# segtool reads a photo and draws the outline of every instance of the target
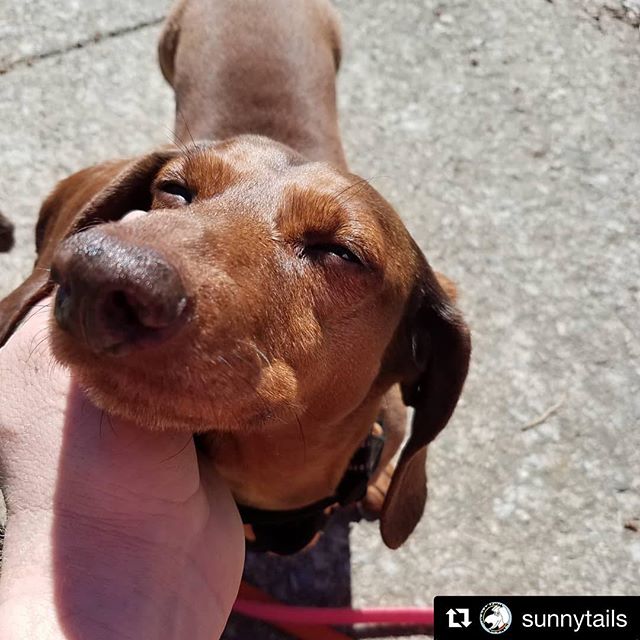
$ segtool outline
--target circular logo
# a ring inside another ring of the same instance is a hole
[[[480,622],[483,629],[491,634],[500,634],[504,632],[510,627],[512,620],[512,615],[510,610],[505,604],[498,602],[490,602],[482,608],[480,615]]]

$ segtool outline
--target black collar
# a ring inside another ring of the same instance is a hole
[[[283,555],[293,554],[301,550],[309,544],[317,533],[323,529],[335,508],[356,503],[365,497],[370,478],[378,465],[385,439],[383,435],[375,435],[371,433],[353,456],[335,494],[299,508],[290,510],[266,510],[237,504],[243,523],[252,527],[255,540],[247,543],[249,548],[260,551],[270,551]]]

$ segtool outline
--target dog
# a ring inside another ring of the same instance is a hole
[[[340,61],[340,29],[336,12],[327,0],[181,0],[168,17],[159,44],[160,69],[175,91],[177,144],[136,158],[108,162],[80,171],[58,184],[41,208],[36,229],[37,262],[31,276],[0,304],[0,343],[6,339],[34,303],[55,292],[50,335],[55,356],[70,368],[97,406],[152,429],[180,429],[197,434],[199,445],[231,488],[247,527],[247,538],[259,549],[291,554],[311,544],[334,507],[363,501],[379,512],[382,538],[389,548],[398,548],[416,527],[426,505],[426,447],[446,425],[456,405],[467,374],[471,347],[469,330],[455,304],[454,285],[434,272],[392,206],[368,182],[348,172],[338,129],[335,80]],[[404,436],[404,404],[415,408],[411,431],[394,471],[389,465]],[[376,421],[381,419],[386,441],[383,447]]]
[[[8,220],[4,214],[0,211],[0,252],[6,252],[10,251],[14,244],[14,225]]]

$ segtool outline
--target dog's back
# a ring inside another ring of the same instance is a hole
[[[176,137],[186,143],[192,139],[222,139],[244,133],[262,134],[290,146],[312,160],[326,160],[344,168],[345,164],[337,123],[335,76],[340,57],[339,20],[328,0],[183,0],[175,8],[167,21],[159,45],[160,64],[164,75],[176,92]]]

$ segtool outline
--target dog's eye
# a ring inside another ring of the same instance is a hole
[[[318,243],[316,244],[307,245],[304,252],[307,254],[326,254],[335,256],[347,262],[358,264],[362,264],[361,260],[350,250],[342,245],[335,243]]]
[[[193,194],[191,190],[184,185],[176,182],[163,182],[157,185],[158,190],[162,192],[179,198],[187,204],[191,203],[193,199]]]

